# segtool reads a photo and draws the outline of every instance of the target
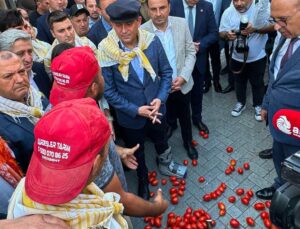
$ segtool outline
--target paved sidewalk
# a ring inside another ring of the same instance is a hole
[[[258,151],[271,147],[272,141],[268,129],[264,123],[256,121],[254,117],[254,109],[252,106],[252,96],[250,90],[250,85],[248,85],[248,96],[247,107],[240,117],[232,117],[230,113],[236,102],[235,93],[223,94],[215,93],[212,87],[204,96],[203,105],[203,120],[208,126],[210,130],[209,138],[206,140],[199,136],[198,131],[193,126],[193,137],[199,143],[198,148],[200,153],[197,167],[193,167],[189,159],[189,166],[188,175],[186,179],[186,188],[185,195],[179,201],[178,205],[173,205],[170,203],[167,211],[164,215],[163,224],[163,229],[166,224],[166,216],[168,212],[173,211],[177,214],[183,214],[188,206],[194,209],[202,208],[208,212],[217,223],[215,228],[219,229],[226,228],[230,228],[229,224],[230,218],[237,218],[241,224],[241,228],[247,228],[245,218],[249,216],[253,217],[256,222],[256,228],[264,228],[263,223],[257,211],[253,208],[253,204],[257,201],[256,197],[252,198],[249,206],[242,205],[238,196],[236,203],[232,204],[228,202],[227,198],[232,195],[237,196],[235,193],[236,188],[243,188],[246,190],[251,188],[255,191],[271,185],[276,174],[274,168],[272,160],[263,160],[258,157]],[[182,163],[183,160],[188,158],[182,144],[180,129],[179,127],[174,133],[169,142],[176,160]],[[236,168],[242,166],[244,162],[250,162],[250,170],[244,171],[244,175],[239,175],[236,171],[229,175],[225,175],[224,171],[228,166],[231,159],[237,159],[237,164]],[[216,189],[224,181],[227,185],[226,191],[216,200],[212,200],[209,202],[203,202],[202,197],[205,193],[209,193]],[[157,170],[155,159],[155,151],[153,145],[147,141],[145,148],[147,163],[150,171]],[[136,193],[137,188],[135,172],[126,172],[129,187],[131,191]],[[219,215],[219,210],[217,204],[220,201],[224,202],[227,208],[227,214],[221,218]],[[142,219],[132,218],[134,228],[141,229],[146,225]],[[161,187],[166,198],[169,199],[169,190],[172,185],[168,179],[167,185]],[[235,151],[229,155],[226,151],[226,146],[232,146]],[[223,88],[227,85],[227,76],[221,76]],[[206,180],[205,183],[198,183],[199,176],[204,176]],[[151,191],[156,191],[158,187],[151,187]],[[159,180],[163,177],[158,175]]]

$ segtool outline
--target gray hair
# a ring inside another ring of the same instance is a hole
[[[0,34],[0,51],[9,50],[11,50],[12,47],[17,40],[24,40],[31,41],[31,37],[28,33],[21,30],[15,29],[9,29]]]

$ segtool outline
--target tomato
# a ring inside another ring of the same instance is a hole
[[[263,219],[268,219],[269,217],[269,213],[265,211],[264,211],[260,213],[260,217]]]
[[[232,171],[228,168],[225,170],[225,174],[227,175],[230,175]]]
[[[177,198],[178,197],[178,193],[174,193],[170,195],[171,200],[173,198]]]
[[[181,179],[180,182],[181,185],[185,185],[186,183],[187,182],[183,179]]]
[[[153,196],[154,198],[155,193],[151,191],[150,194],[151,199]]]
[[[144,217],[144,222],[146,223],[150,222],[151,217]]]
[[[170,188],[169,192],[171,195],[178,192],[179,191],[175,188]]]
[[[151,229],[153,228],[149,225],[147,225],[143,228],[146,229]]]
[[[199,219],[201,215],[199,211],[194,211],[193,215],[197,218]]]
[[[249,226],[255,226],[255,222],[253,218],[252,217],[248,217],[247,216],[246,221]]]
[[[272,223],[271,223],[270,219],[264,219],[263,222],[266,228],[270,229],[272,227]]]
[[[167,184],[167,180],[166,179],[162,179],[161,182],[162,185],[166,185]]]
[[[193,211],[191,207],[188,207],[185,212],[185,213],[192,214]]]
[[[264,204],[259,202],[260,203],[256,203],[255,202],[254,207],[257,211],[261,211],[265,209],[265,208]]]
[[[236,194],[240,196],[244,194],[244,189],[240,188],[239,188],[237,189],[236,190]]]
[[[217,194],[215,192],[211,192],[210,195],[211,199],[217,199]]]
[[[179,186],[180,184],[181,183],[177,180],[173,182],[172,181],[173,186]]]
[[[226,208],[225,204],[222,202],[218,202],[218,208],[221,210],[225,210]]]
[[[223,181],[221,184],[221,188],[222,186],[225,190],[227,187],[227,186]]]
[[[248,206],[249,204],[249,199],[244,197],[240,199],[242,200],[241,201],[243,204]]]
[[[235,167],[231,165],[230,164],[229,168],[232,172],[235,171]]]
[[[238,169],[237,167],[237,172],[242,175],[243,174],[243,170],[240,166]]]
[[[253,198],[254,194],[252,190],[251,189],[247,191],[246,194],[247,196],[251,198],[252,196]]]
[[[221,196],[222,192],[221,191],[217,189],[217,191],[216,189],[214,193],[218,196],[217,197]]]
[[[170,176],[169,178],[171,182],[176,181],[178,179],[174,176]]]
[[[227,153],[232,153],[233,151],[233,147],[229,146],[226,148]]]
[[[202,176],[198,178],[198,181],[201,183],[205,182],[205,178]]]
[[[225,190],[222,186],[219,186],[218,189],[222,194]]]
[[[191,144],[194,148],[195,147],[199,144],[198,143],[197,141],[193,139],[191,142]]]
[[[266,201],[265,204],[266,207],[269,208],[270,208],[271,204],[271,201]]]
[[[151,177],[155,177],[153,178],[157,177],[157,173],[158,172],[155,171],[151,172]]]
[[[204,134],[202,137],[205,139],[208,139],[209,137],[209,135],[208,134]]]
[[[230,165],[235,166],[236,164],[236,160],[235,159],[231,159],[230,161]]]
[[[221,216],[224,216],[226,214],[226,210],[225,209],[221,209],[219,212],[220,217]]]
[[[192,165],[195,166],[199,165],[198,164],[198,161],[195,159],[192,160]]]
[[[179,188],[179,190],[185,191],[185,185],[180,185]]]
[[[161,221],[161,219],[157,217],[155,218],[154,219],[154,226],[159,228],[160,227],[162,226]]]
[[[188,160],[184,160],[183,163],[183,165],[187,166],[188,164]]]
[[[184,196],[184,191],[180,190],[178,190],[178,195],[180,196]]]
[[[153,186],[157,186],[158,184],[158,180],[156,179],[152,181],[151,184]]]
[[[243,164],[243,166],[245,170],[249,170],[250,166],[248,162],[247,162]]]
[[[216,223],[216,221],[214,220],[211,221],[211,226],[214,227],[215,227]]]
[[[174,218],[176,216],[174,212],[170,212],[169,214],[168,212],[168,220],[170,218]]]
[[[207,202],[211,200],[211,198],[210,194],[206,194],[202,197],[203,199],[203,200]]]
[[[233,228],[239,228],[240,226],[240,224],[238,220],[233,218],[230,220],[230,226]]]
[[[179,200],[178,201],[178,197],[175,197],[171,198],[171,203],[174,205],[178,204]]]
[[[189,223],[193,223],[192,224],[197,222],[197,218],[195,216],[191,216],[189,220],[191,222]]]
[[[173,218],[169,218],[167,222],[167,225],[170,226],[175,226],[176,224],[176,220],[173,216]]]
[[[157,179],[153,177],[152,177],[149,178],[149,182],[150,184],[155,180]]]
[[[203,137],[205,133],[205,131],[201,131],[200,130],[199,135]]]
[[[230,203],[234,203],[236,201],[236,197],[232,196],[230,196],[229,198],[228,196],[228,200]]]
[[[180,228],[185,228],[185,226],[186,224],[182,221],[177,224],[179,227]]]

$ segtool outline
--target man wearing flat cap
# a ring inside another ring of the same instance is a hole
[[[158,155],[158,163],[160,172],[164,175],[182,177],[186,175],[186,167],[173,162],[171,150],[168,144],[166,132],[167,128],[166,120],[164,115],[166,110],[165,104],[169,93],[171,89],[172,73],[172,69],[169,63],[162,45],[158,37],[151,33],[140,29],[141,19],[139,15],[141,4],[135,0],[118,0],[108,6],[106,10],[112,23],[113,29],[108,35],[99,45],[99,61],[105,81],[105,90],[104,94],[109,103],[115,108],[116,112],[117,120],[122,129],[127,147],[131,147],[140,144],[140,148],[137,150],[135,155],[138,161],[137,173],[139,182],[138,189],[138,195],[149,200],[148,175],[148,171],[145,160],[144,149],[145,136],[149,136],[152,140]]]

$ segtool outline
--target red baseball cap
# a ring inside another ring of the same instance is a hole
[[[97,60],[92,49],[87,46],[82,47],[77,47],[66,50],[58,56],[54,58],[50,66],[54,80],[49,99],[51,104],[55,106],[57,104],[63,101],[74,99],[79,99],[84,97],[89,87],[95,78],[99,70],[99,65]]]
[[[34,129],[35,142],[34,143],[34,150],[26,176],[25,185],[25,189],[28,196],[34,201],[44,204],[49,204],[53,205],[66,203],[72,200],[80,194],[86,185],[96,156],[108,141],[111,133],[107,120],[93,99],[89,98],[66,101],[59,104],[39,120]]]

